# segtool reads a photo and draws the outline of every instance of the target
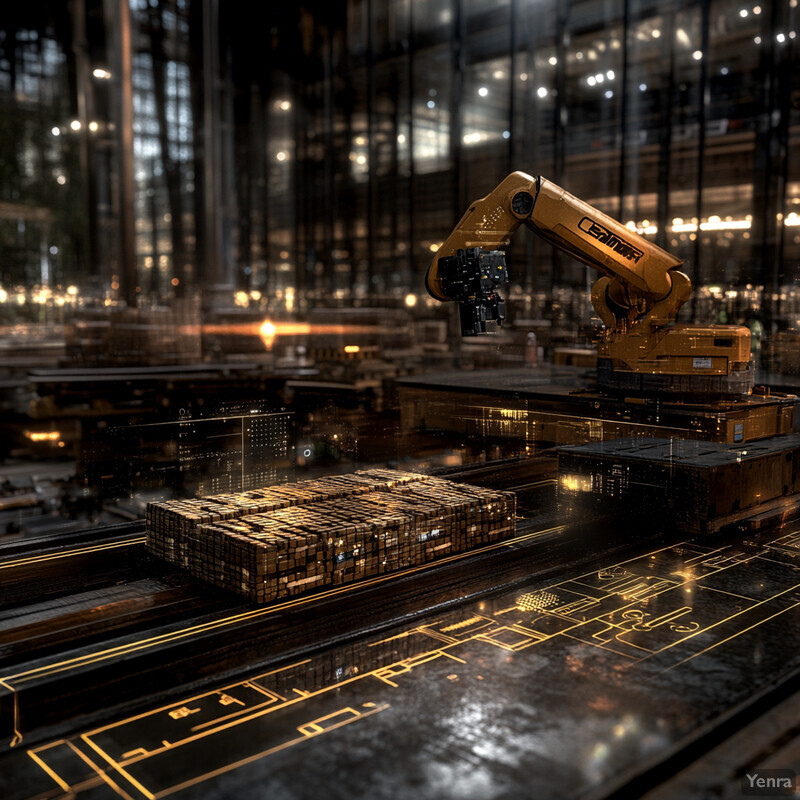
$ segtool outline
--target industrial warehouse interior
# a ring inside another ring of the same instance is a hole
[[[800,797],[800,11],[797,0],[318,0],[257,4],[236,0],[29,0],[0,8],[0,800],[354,800],[432,800]]]

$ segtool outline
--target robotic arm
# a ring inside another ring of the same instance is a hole
[[[691,280],[678,269],[684,262],[544,178],[515,171],[485,197],[472,204],[437,253],[426,274],[426,289],[435,299],[459,301],[462,335],[471,336],[486,332],[491,325],[500,325],[505,317],[504,302],[497,289],[509,281],[504,253],[499,249],[523,223],[555,247],[602,273],[592,287],[591,300],[606,329],[598,345],[598,387],[611,392],[693,395],[735,397],[752,392],[753,370],[750,361],[750,334],[746,327],[675,325],[678,312],[691,295]]]
[[[601,276],[592,288],[592,303],[608,330],[624,332],[634,325],[664,326],[675,319],[679,309],[691,295],[691,281],[678,269],[683,262],[596,209],[543,178],[516,172],[510,175],[486,197],[472,204],[435,256],[427,273],[426,283],[429,294],[440,300],[456,300],[460,302],[463,335],[474,335],[486,331],[486,321],[503,322],[504,308],[496,289],[508,280],[504,254],[498,250],[523,223],[555,247],[599,271]]]

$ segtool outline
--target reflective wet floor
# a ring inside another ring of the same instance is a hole
[[[167,706],[0,758],[0,795],[11,800],[59,797],[71,792],[81,798],[184,798],[315,797],[428,798],[571,797],[610,789],[659,760],[711,722],[800,667],[800,527],[769,534],[675,544],[553,583],[539,580],[392,631],[390,635],[364,639],[198,695],[188,694]]]

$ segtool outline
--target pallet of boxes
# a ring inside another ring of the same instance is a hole
[[[298,594],[317,587],[341,585],[427,563],[474,548],[511,538],[515,532],[515,495],[419,474],[388,470],[372,470],[232,494],[148,504],[147,515],[147,548],[153,555],[185,569],[198,578],[260,603]]]

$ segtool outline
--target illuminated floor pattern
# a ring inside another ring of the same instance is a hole
[[[800,662],[796,642],[800,633],[800,531],[760,539],[746,538],[713,548],[685,542],[549,586],[528,586],[491,601],[476,603],[381,640],[367,640],[123,720],[0,758],[0,795],[8,800],[73,796],[141,798],[312,797],[324,785],[326,797],[427,797],[572,796],[642,763]]]

